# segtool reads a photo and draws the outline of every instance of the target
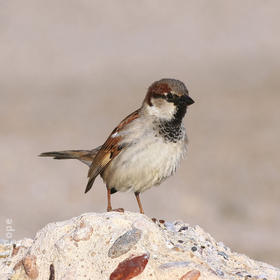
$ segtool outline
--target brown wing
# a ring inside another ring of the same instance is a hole
[[[89,180],[86,188],[85,193],[89,191],[91,188],[93,184],[95,179],[104,169],[108,163],[118,155],[121,151],[123,147],[119,145],[120,141],[122,140],[123,136],[113,136],[114,134],[119,132],[120,131],[128,124],[139,117],[139,109],[134,112],[125,118],[112,132],[108,138],[102,146],[93,160],[88,173]]]

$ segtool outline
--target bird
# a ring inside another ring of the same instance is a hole
[[[52,157],[55,159],[77,159],[89,166],[88,177],[88,182],[85,191],[86,194],[91,188],[97,176],[101,176],[107,188],[107,211],[112,211],[111,195],[117,192],[133,191],[137,201],[140,213],[144,214],[144,210],[140,198],[140,194],[154,186],[159,185],[167,178],[174,174],[186,151],[188,139],[184,125],[183,120],[188,107],[195,102],[190,96],[187,88],[184,83],[176,79],[166,78],[154,82],[150,85],[140,108],[130,114],[120,122],[118,126],[113,130],[103,145],[90,150],[71,150],[48,152],[41,153],[39,156],[46,157]]]

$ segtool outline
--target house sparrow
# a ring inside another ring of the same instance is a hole
[[[70,150],[55,152],[48,152],[40,154],[40,156],[47,157],[52,157],[55,159],[78,159],[89,166],[88,176],[89,178],[85,193],[90,190],[97,176],[100,175],[105,183],[107,188],[107,211],[112,211],[111,200],[111,194],[120,191],[126,191],[130,190],[134,192],[139,206],[140,213],[144,213],[139,194],[152,187],[159,184],[174,173],[179,163],[186,151],[187,138],[185,129],[182,122],[188,106],[195,102],[189,97],[187,89],[183,82],[173,79],[162,79],[155,82],[149,87],[141,108],[130,114],[115,128],[107,139],[104,144],[92,150]]]

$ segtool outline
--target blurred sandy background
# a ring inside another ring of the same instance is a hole
[[[141,197],[148,216],[172,220],[181,219],[192,224],[198,224],[233,249],[257,259],[280,266],[280,148],[280,76],[280,19],[279,14],[280,2],[271,0],[199,1],[101,1],[79,0],[40,1],[0,0],[0,7],[0,192],[0,237],[6,238],[6,218],[12,219],[15,231],[12,238],[33,237],[35,232],[49,222],[62,220],[91,211],[103,212],[106,207],[106,192],[102,181],[98,178],[92,191],[85,195],[87,166],[75,161],[58,161],[36,157],[40,152],[67,149],[92,148],[101,144],[119,121],[133,110],[138,108],[151,82],[164,77],[178,78],[187,84],[191,96],[196,102],[190,109],[185,120],[190,140],[188,155],[175,176],[157,188],[153,188]],[[133,211],[138,210],[134,196],[130,193],[113,195],[113,206]]]

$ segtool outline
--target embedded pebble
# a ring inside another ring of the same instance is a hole
[[[132,247],[140,240],[142,233],[142,232],[140,229],[134,228],[133,229],[128,231],[119,237],[118,238],[110,248],[108,252],[108,256],[111,258],[116,258],[126,253],[131,250]]]
[[[36,263],[36,256],[31,255],[27,255],[23,260],[22,262],[24,267],[24,269],[29,278],[34,279],[36,279],[38,276],[38,271]]]
[[[197,280],[200,276],[200,271],[193,269],[195,270],[192,270],[188,272],[179,279],[181,280]]]
[[[179,230],[179,232],[185,231],[188,230],[188,226],[182,226]]]
[[[216,270],[217,275],[222,276],[224,276],[224,272],[219,269]]]
[[[194,252],[197,251],[197,247],[195,246],[194,246],[190,249]]]
[[[225,260],[228,260],[228,255],[225,253],[221,251],[218,251],[218,255],[222,256]]]
[[[162,264],[158,267],[161,269],[166,269],[176,267],[185,267],[189,265],[190,263],[191,262],[183,261],[179,261],[175,262],[171,262]]]
[[[73,240],[77,242],[81,241],[85,241],[89,240],[93,232],[93,230],[92,226],[89,226],[83,223],[82,223],[79,228],[77,228],[74,232],[72,236]]]
[[[55,273],[54,266],[52,263],[50,266],[50,273],[49,280],[55,280]]]
[[[123,262],[119,263],[118,267],[112,272],[110,276],[110,280],[129,280],[142,273],[145,268],[147,264],[149,259],[149,255],[148,254],[144,254],[139,256],[129,258],[124,260]]]
[[[173,223],[169,222],[165,222],[164,225],[165,226],[167,230],[174,232],[176,232],[176,229]]]

